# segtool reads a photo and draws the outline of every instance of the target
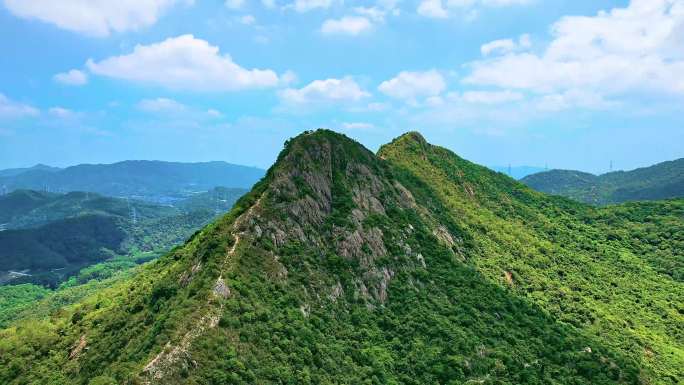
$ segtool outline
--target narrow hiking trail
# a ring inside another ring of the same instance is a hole
[[[147,384],[159,383],[167,375],[173,371],[175,365],[183,360],[192,362],[188,351],[192,342],[206,331],[218,325],[224,306],[223,300],[230,295],[230,290],[223,279],[223,273],[233,265],[233,257],[241,240],[241,236],[246,231],[237,231],[245,221],[251,217],[255,208],[260,205],[262,196],[248,210],[237,218],[232,225],[233,244],[226,254],[220,269],[220,273],[206,307],[210,309],[194,324],[195,326],[185,333],[178,344],[172,347],[171,342],[167,343],[163,350],[143,367],[142,376],[147,379],[142,383]]]

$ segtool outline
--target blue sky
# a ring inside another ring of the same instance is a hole
[[[67,0],[46,3],[40,0],[0,0],[0,168],[27,166],[40,162],[60,166],[82,163],[107,163],[127,159],[155,159],[179,161],[221,160],[260,167],[270,166],[286,139],[306,129],[325,127],[346,133],[373,149],[406,131],[419,130],[432,142],[447,147],[466,158],[485,165],[532,165],[605,172],[611,159],[616,168],[629,169],[684,156],[684,0],[581,1],[495,0],[342,1],[338,0],[119,0]]]

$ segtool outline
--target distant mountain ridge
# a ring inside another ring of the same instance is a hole
[[[511,167],[505,166],[491,166],[490,168],[495,171],[505,174],[517,180],[519,180],[529,175],[530,175],[548,170],[542,167],[530,166],[515,166]]]
[[[21,174],[25,172],[34,171],[44,171],[53,172],[60,171],[62,168],[54,167],[42,164],[37,164],[31,167],[4,169],[0,170],[0,177],[4,177],[15,176]]]
[[[32,168],[15,175],[0,176],[0,186],[4,186],[9,191],[20,189],[44,190],[65,192],[72,191],[89,191],[111,196],[124,196],[160,202],[184,198],[195,192],[207,191],[218,186],[234,188],[249,188],[263,176],[265,171],[259,168],[237,165],[219,161],[195,163],[187,163],[139,160],[131,160],[110,164],[83,164],[69,167],[56,171]]]
[[[620,203],[630,201],[667,199],[684,197],[684,158],[665,162],[629,171],[617,171],[599,175],[571,170],[553,170],[530,175],[522,179],[521,182],[538,191],[556,195],[561,195],[581,202],[598,205]]]

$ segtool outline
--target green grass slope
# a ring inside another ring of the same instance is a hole
[[[507,177],[461,159],[445,149],[429,145],[416,132],[404,135],[374,154],[342,135],[320,129],[290,140],[267,176],[227,214],[157,261],[143,266],[136,275],[94,292],[73,305],[15,323],[0,333],[0,382],[53,384],[428,384],[676,384],[684,375],[682,284],[667,270],[681,262],[676,241],[666,238],[668,229],[652,229],[650,248],[633,239],[633,233],[659,222],[675,232],[683,220],[669,212],[682,209],[684,202],[667,202],[669,206],[602,210],[538,193]]]
[[[660,163],[653,166],[627,171],[617,171],[596,176],[592,174],[568,170],[553,170],[535,174],[525,177],[520,181],[539,191],[551,194],[565,196],[588,204],[601,205],[637,201],[669,199],[684,197],[684,159]]]

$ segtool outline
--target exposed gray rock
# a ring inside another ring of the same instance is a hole
[[[231,293],[229,288],[226,284],[224,280],[222,278],[218,278],[220,279],[217,279],[216,283],[213,289],[213,293],[218,297],[224,298],[228,298],[229,297]]]

